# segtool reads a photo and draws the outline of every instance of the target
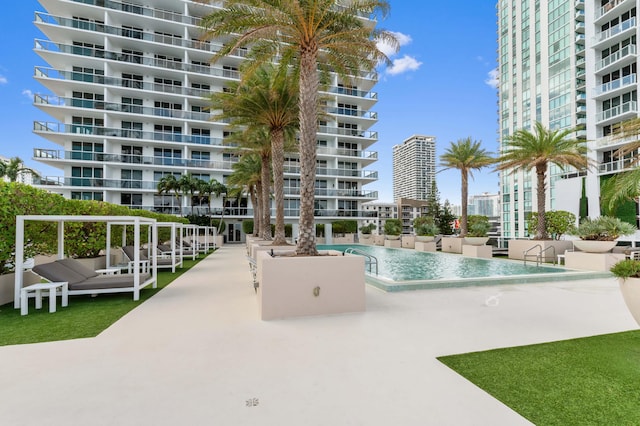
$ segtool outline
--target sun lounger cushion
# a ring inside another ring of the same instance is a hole
[[[69,284],[69,290],[99,289],[116,288],[124,288],[133,287],[134,283],[134,274],[117,274],[115,275],[99,275],[74,284]],[[150,276],[150,274],[140,274],[140,283],[144,283]]]
[[[75,259],[69,258],[65,258],[67,259],[62,259],[56,260],[56,263],[62,264],[64,266],[72,270],[85,278],[85,279],[94,277],[100,275],[94,270],[89,268],[79,261]]]
[[[122,249],[129,260],[132,261],[134,260],[135,250],[136,249],[132,246],[123,246]],[[149,260],[147,255],[146,254],[142,249],[140,252],[140,260]]]
[[[163,244],[159,244],[157,247],[159,251],[164,252],[171,252],[172,250],[171,246],[169,245]]]
[[[35,273],[53,282],[68,282],[70,289],[73,284],[84,281],[86,278],[73,270],[57,262],[52,262],[35,266],[32,270]]]

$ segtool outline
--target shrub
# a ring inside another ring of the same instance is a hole
[[[353,220],[341,220],[332,222],[332,230],[333,234],[338,234],[357,233],[357,221]]]
[[[254,226],[254,221],[252,220],[244,220],[242,223],[242,228],[243,232],[247,235],[249,235],[253,234]]]
[[[634,226],[615,217],[605,216],[601,216],[595,219],[585,219],[575,230],[571,231],[571,234],[577,236],[583,240],[613,241],[622,235],[628,235],[632,234],[637,230]]]
[[[384,231],[386,235],[400,235],[402,232],[402,222],[398,219],[386,219],[384,227]]]
[[[554,240],[559,240],[562,235],[571,233],[575,226],[576,218],[573,213],[566,211],[559,210],[557,211],[549,211],[545,213],[547,234]],[[537,212],[532,212],[528,219],[528,229],[533,230],[537,229]]]
[[[640,261],[631,259],[625,259],[615,264],[610,268],[610,272],[615,276],[622,279],[631,278],[640,278]]]
[[[416,235],[421,236],[435,236],[439,231],[439,227],[435,223],[433,217],[429,216],[421,216],[414,219],[413,224],[414,230]]]
[[[367,235],[371,234],[373,230],[374,230],[377,228],[375,224],[371,223],[370,224],[364,225],[360,228],[360,232],[361,230],[362,234]]]
[[[486,237],[491,227],[487,216],[479,215],[469,215],[468,218],[468,231],[467,235],[470,237]]]

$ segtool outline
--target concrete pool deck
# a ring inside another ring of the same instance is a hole
[[[95,338],[37,344],[0,347],[0,420],[7,425],[299,425],[522,425],[531,423],[437,361],[437,356],[595,335],[637,329],[613,278],[577,281],[444,289],[389,293],[367,285],[367,309],[365,313],[260,322],[244,246],[225,246]]]

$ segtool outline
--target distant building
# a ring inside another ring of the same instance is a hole
[[[490,218],[495,217],[499,217],[499,194],[491,194],[486,192],[479,195],[473,195],[469,197],[468,206],[468,215],[482,215]]]
[[[382,202],[369,202],[363,204],[362,207],[365,213],[371,213],[366,215],[369,218],[362,221],[362,225],[374,224],[376,228],[371,234],[378,235],[382,235],[386,219],[394,219],[398,218],[398,205],[394,203]]]
[[[400,198],[397,200],[398,212],[399,212],[398,217],[402,222],[403,229],[402,234],[414,234],[413,224],[413,220],[418,217],[425,215],[428,215],[428,203],[424,200],[417,200],[404,198]]]
[[[26,170],[19,172],[17,178],[16,182],[17,182],[29,185],[33,185],[34,179],[34,173],[30,170]],[[0,162],[9,163],[11,159],[0,155]],[[7,177],[2,177],[2,181],[8,182],[11,180]],[[34,171],[36,174],[40,173]]]
[[[432,185],[435,179],[435,160],[436,156],[435,152],[436,138],[431,136],[414,135],[407,139],[402,144],[393,146],[393,185],[394,201],[404,198],[416,200],[426,200],[431,191]]]

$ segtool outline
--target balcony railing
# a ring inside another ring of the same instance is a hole
[[[321,176],[329,176],[348,177],[370,179],[377,179],[378,175],[377,171],[346,169],[332,169],[321,167],[316,168],[316,175]],[[285,164],[284,169],[284,173],[296,174],[300,174],[300,167],[298,166]]]
[[[618,79],[617,79],[601,85],[595,89],[595,96],[597,96],[619,89],[636,83],[636,74],[631,74]]]
[[[370,159],[374,160],[378,158],[378,153],[374,151],[366,151],[354,150],[338,148],[334,148],[318,147],[316,150],[317,154],[321,155],[342,156],[358,158],[365,159]]]
[[[177,70],[226,78],[239,79],[240,75],[238,71],[225,69],[219,67],[191,64],[163,59],[142,56],[86,47],[55,43],[45,40],[36,39],[35,42],[35,50],[69,54],[136,64],[173,70]]]
[[[319,126],[318,133],[335,134],[343,136],[348,136],[362,138],[377,139],[377,132],[365,131],[354,129],[334,127],[324,126]]]
[[[65,151],[35,148],[33,154],[36,159],[61,161],[66,160],[76,160],[86,162],[90,162],[134,164],[141,164],[147,166],[166,166],[187,167],[205,169],[232,170],[232,167],[235,162],[225,161],[217,161],[175,158],[157,157],[128,154],[118,154],[99,152],[75,151]]]
[[[206,41],[194,40],[160,34],[150,33],[134,29],[116,27],[100,23],[80,20],[56,16],[40,12],[35,12],[35,22],[74,29],[84,30],[123,37],[132,39],[171,45],[184,48],[203,50],[212,53],[216,53],[222,49],[223,44]]]
[[[368,191],[353,189],[335,189],[315,188],[315,195],[321,197],[329,197],[352,198],[359,198],[378,199],[378,191]],[[288,187],[284,189],[285,196],[300,196],[300,189],[293,187]]]
[[[633,112],[637,112],[638,110],[636,101],[630,101],[620,105],[616,106],[605,111],[600,112],[596,116],[596,121],[599,122],[614,118],[623,114]]]
[[[39,105],[69,107],[118,112],[138,114],[150,116],[165,117],[210,122],[212,117],[210,113],[193,112],[164,108],[148,107],[144,107],[140,105],[122,104],[100,101],[76,98],[68,98],[37,94],[34,94],[34,104]]]
[[[101,127],[78,124],[68,124],[53,122],[44,122],[36,121],[33,128],[34,132],[73,134],[78,134],[88,136],[95,136],[134,139],[143,139],[167,142],[184,143],[189,143],[203,145],[221,146],[224,141],[220,138],[213,138],[209,136],[195,135],[187,135],[179,133],[174,133],[154,132],[132,129],[122,129]]]
[[[636,17],[631,18],[626,20],[606,30],[599,33],[594,36],[594,44],[599,43],[631,28],[635,28],[636,24]]]
[[[597,62],[596,71],[598,71],[626,57],[631,56],[635,57],[636,53],[636,45],[628,45],[623,48]]]
[[[122,79],[96,74],[57,70],[49,68],[39,67],[35,67],[35,78],[47,78],[56,80],[77,81],[88,83],[143,90],[197,97],[201,98],[209,95],[211,91],[197,88],[189,88],[181,86],[171,85],[160,83],[154,83],[131,79]]]
[[[103,7],[110,9],[122,11],[155,18],[197,26],[200,26],[201,19],[199,18],[187,16],[178,13],[151,8],[147,6],[141,6],[128,3],[124,3],[108,0],[73,0],[74,2]]]

